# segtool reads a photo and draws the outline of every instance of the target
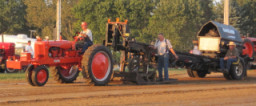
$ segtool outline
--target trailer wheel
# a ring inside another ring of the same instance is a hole
[[[227,80],[232,80],[232,78],[230,74],[224,73],[223,74],[224,78]]]
[[[32,73],[34,66],[30,64],[26,69],[25,72],[26,77],[27,81],[30,85],[35,86],[35,85],[32,81]]]
[[[192,74],[194,73],[192,71],[194,70],[188,69],[187,68],[187,73],[189,77],[196,77]]]
[[[48,80],[49,76],[48,69],[44,66],[40,66],[36,68],[32,71],[32,81],[34,85],[35,83],[35,86],[41,86],[45,85]]]
[[[85,69],[84,71],[87,71],[87,69],[92,82],[96,85],[103,86],[103,85],[107,85],[110,80],[112,74],[113,68],[113,64],[112,55],[108,48],[102,45],[93,45],[87,49],[83,56],[82,63],[82,64]],[[85,73],[87,72],[83,72],[81,73]]]
[[[199,71],[193,70],[195,71],[192,71],[194,77],[199,78],[205,78],[207,73],[208,72],[203,71]]]
[[[244,75],[245,77],[246,70],[244,62],[240,57],[240,63],[239,61],[238,65],[232,65],[230,70],[229,71],[230,75],[233,80],[239,80],[243,79]]]
[[[69,66],[64,65],[66,66],[56,66],[58,67],[53,66],[49,68],[51,72],[54,77],[54,81],[55,80],[60,83],[73,83],[77,78],[79,74],[79,71],[77,65]]]

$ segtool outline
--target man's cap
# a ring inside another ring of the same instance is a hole
[[[83,22],[82,21],[81,26],[87,26],[88,25],[87,22]]]
[[[231,46],[236,46],[236,44],[232,41],[230,41],[228,45]]]

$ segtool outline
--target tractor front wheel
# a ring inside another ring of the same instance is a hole
[[[113,64],[112,55],[108,48],[102,45],[93,45],[87,49],[83,56],[82,63],[82,64],[85,69],[85,70],[82,71],[88,71],[90,77],[92,82],[96,85],[102,86],[107,85],[110,80],[112,74],[113,68]],[[85,73],[87,72],[82,72]]]
[[[30,65],[26,68],[25,73],[27,81],[30,85],[35,86],[35,84],[33,84],[32,79],[32,73],[34,66],[32,65]]]
[[[49,76],[49,74],[48,69],[44,66],[39,66],[33,70],[32,73],[32,81],[34,85],[35,83],[35,86],[41,86],[45,85],[48,80]]]

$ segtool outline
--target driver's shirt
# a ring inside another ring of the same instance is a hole
[[[234,50],[228,49],[228,50],[225,56],[227,57],[231,56],[235,56],[238,57],[239,55],[237,48],[232,49]]]
[[[82,31],[79,33],[87,35],[92,42],[93,40],[92,33],[90,29],[85,30],[87,31]]]
[[[25,48],[25,52],[27,52],[31,54],[33,57],[34,53],[31,45],[27,45]]]
[[[157,54],[159,55],[163,55],[170,52],[168,51],[170,50],[166,50],[172,48],[172,46],[169,40],[165,39],[162,41],[158,41],[160,40],[156,41],[156,42],[154,46],[155,46],[156,49],[157,47]]]

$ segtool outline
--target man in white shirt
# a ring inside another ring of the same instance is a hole
[[[174,55],[177,60],[178,58],[178,57],[174,51],[171,44],[169,40],[164,38],[164,36],[161,32],[159,35],[158,33],[158,40],[156,42],[154,47],[157,49],[158,60],[158,64],[157,68],[158,66],[159,80],[162,81],[163,81],[162,72],[162,68],[164,68],[164,78],[165,76],[164,80],[167,81],[169,80],[168,68],[169,64],[169,52],[170,52]]]
[[[92,33],[90,29],[88,29],[88,24],[86,22],[82,22],[81,26],[82,30],[79,35],[79,36],[78,40],[79,38],[78,44],[79,42],[82,43],[83,47],[82,49],[82,53],[86,52],[84,51],[87,50],[89,46],[93,45],[93,40]]]
[[[195,45],[192,51],[192,54],[198,55],[202,55],[201,54],[200,50],[199,50],[197,45]]]
[[[31,45],[31,41],[29,39],[27,46],[25,48],[25,52],[27,52],[31,54],[31,58],[33,58],[34,53]]]

